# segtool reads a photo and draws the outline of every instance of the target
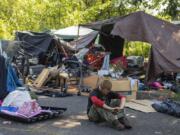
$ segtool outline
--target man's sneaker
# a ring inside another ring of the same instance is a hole
[[[125,128],[126,127],[122,124],[117,120],[118,121],[114,121],[113,123],[113,127],[118,130],[124,130]]]
[[[126,127],[124,128],[131,129],[132,127],[130,124],[130,123],[126,117],[124,117],[119,119],[118,119],[120,123],[121,123]]]

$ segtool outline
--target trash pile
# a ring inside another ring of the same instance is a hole
[[[66,112],[66,108],[56,108],[49,106],[40,106],[38,102],[36,94],[35,94],[29,89],[27,85],[24,84],[26,77],[24,73],[27,60],[25,60],[25,57],[21,57],[17,52],[17,50],[21,50],[22,48],[18,45],[14,44],[4,44],[0,42],[0,72],[1,72],[0,79],[0,84],[1,82],[0,89],[0,116],[3,117],[10,119],[14,119],[20,121],[29,123],[47,119],[60,116],[65,110]],[[18,61],[15,61],[15,57],[13,56],[18,55],[18,58],[22,58],[20,59],[16,59]],[[19,65],[21,66],[20,68],[18,64],[23,64],[25,61],[24,65]]]
[[[89,86],[83,81],[88,77],[92,76],[94,74],[98,75],[98,79],[103,77],[115,80],[122,80],[137,81],[138,86],[137,90],[144,91],[152,89],[156,90],[169,89],[178,92],[178,87],[171,81],[179,78],[174,75],[175,78],[168,77],[164,72],[154,82],[152,81],[148,83],[146,81],[145,75],[148,69],[145,65],[144,57],[140,56],[124,56],[123,51],[123,46],[119,48],[120,50],[119,54],[116,53],[117,50],[112,53],[113,50],[102,41],[97,42],[98,38],[106,40],[111,40],[115,43],[121,41],[120,43],[123,44],[124,40],[120,38],[114,37],[97,37],[102,35],[97,32],[92,30],[92,31],[85,35],[81,36],[77,39],[67,41],[60,38],[55,34],[45,32],[43,33],[27,32],[29,31],[16,32],[16,36],[15,41],[2,41],[2,47],[6,52],[9,58],[8,67],[8,73],[16,74],[14,79],[15,81],[16,87],[22,86],[22,82],[23,83],[38,90],[37,94],[40,94],[55,97],[59,97],[72,96],[67,91],[69,86],[75,84],[78,89],[78,96],[83,92],[87,92],[91,91],[95,87]],[[11,87],[6,89],[10,91]],[[133,88],[126,88],[130,90]],[[105,45],[101,45],[102,42]],[[10,84],[13,81],[9,81]],[[98,86],[98,80],[96,83]],[[9,86],[14,87],[10,85],[6,85]]]
[[[8,104],[7,101],[8,97],[22,87],[26,87],[28,91],[37,90],[35,93],[53,97],[62,97],[71,96],[72,94],[68,93],[69,87],[74,86],[78,89],[77,94],[81,96],[81,92],[89,92],[95,88],[104,79],[110,79],[112,83],[112,90],[123,94],[132,99],[136,99],[138,92],[145,93],[150,90],[161,91],[167,90],[176,92],[176,93],[180,92],[180,87],[179,82],[180,78],[179,61],[179,44],[176,39],[168,40],[167,36],[171,36],[172,30],[177,31],[179,27],[149,15],[143,12],[136,12],[124,17],[118,17],[69,28],[68,29],[42,32],[18,31],[16,32],[14,41],[10,41],[4,40],[0,41],[0,98],[2,101],[2,105],[1,112],[13,111],[10,114],[17,116],[22,116],[28,118],[45,111],[36,101],[32,100],[27,95],[25,101],[19,105],[13,102]],[[148,61],[148,67],[143,56],[125,56],[123,53],[124,44],[125,40],[147,42],[152,44]],[[25,106],[29,106],[29,111],[27,112],[22,108]],[[166,29],[161,29],[161,24],[166,25]],[[162,37],[158,41],[153,37],[158,37]],[[166,42],[167,42],[172,46],[167,46]],[[135,33],[138,27],[138,33]],[[135,21],[138,16],[139,20]],[[150,20],[147,22],[143,20]],[[169,49],[163,49],[169,47]]]
[[[23,122],[29,123],[47,119],[60,116],[65,110],[66,112],[66,108],[56,108],[46,107],[42,106],[42,108],[37,101],[37,99],[33,99],[33,94],[32,94],[23,87],[18,87],[16,90],[8,94],[1,103],[0,108],[0,116],[6,118]]]

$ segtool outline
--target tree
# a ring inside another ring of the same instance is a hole
[[[20,31],[25,30],[36,31],[38,32],[51,29],[57,29],[62,28],[68,26],[82,24],[94,21],[106,19],[116,16],[120,16],[128,14],[137,11],[141,10],[167,20],[175,19],[179,19],[180,9],[180,0],[22,0],[0,0],[0,39],[13,39],[14,31]]]

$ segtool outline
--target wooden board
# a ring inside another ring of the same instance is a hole
[[[46,68],[44,69],[43,70],[40,74],[35,81],[33,85],[38,88],[42,87],[44,85],[48,78],[50,73],[49,69]]]
[[[125,106],[134,110],[140,111],[145,113],[156,112],[155,110],[151,105],[153,102],[149,100],[132,100],[129,102],[127,102]]]

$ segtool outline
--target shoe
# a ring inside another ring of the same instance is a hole
[[[125,128],[125,126],[123,124],[119,123],[118,126],[117,124],[115,128],[118,130],[124,130]]]
[[[114,121],[113,123],[113,127],[118,130],[124,130],[125,128],[126,127],[122,124],[117,120],[118,121]]]
[[[131,129],[132,127],[130,124],[130,123],[126,117],[124,117],[119,119],[118,119],[120,123],[122,123],[125,127],[127,129]]]

